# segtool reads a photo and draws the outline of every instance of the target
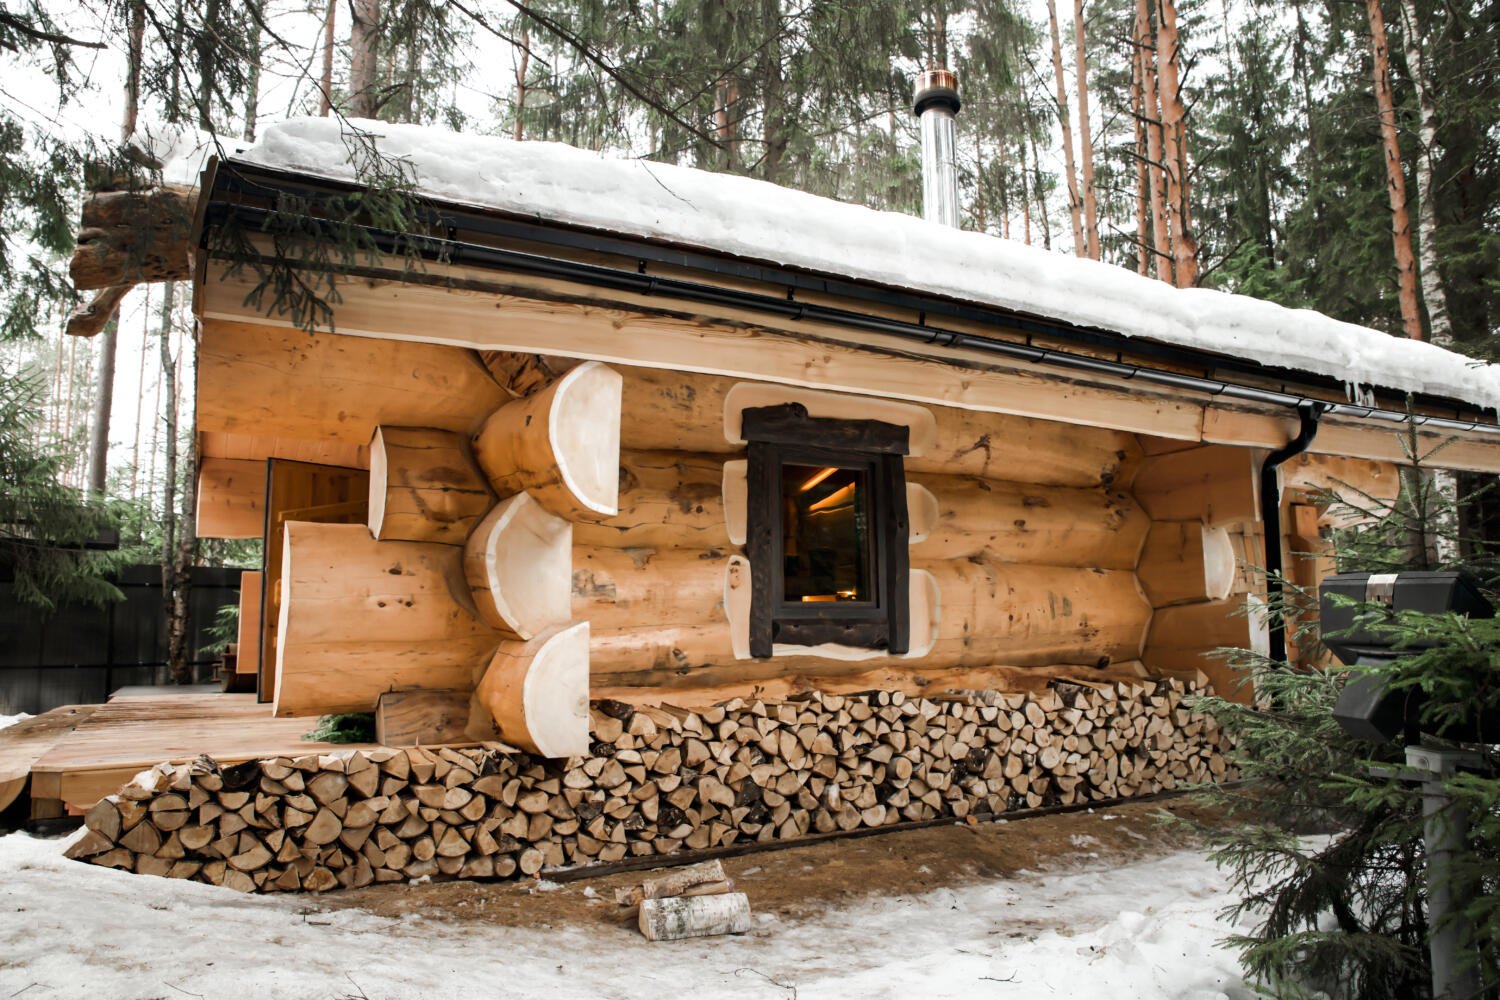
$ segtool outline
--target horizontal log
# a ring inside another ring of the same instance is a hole
[[[780,653],[768,661],[764,677],[804,674],[818,676],[883,668],[937,670],[971,666],[1071,664],[1084,666],[1138,659],[1151,611],[1131,572],[1040,566],[979,564],[966,560],[914,564],[932,575],[938,591],[936,639],[928,652],[912,658],[882,656],[853,660]],[[690,674],[708,684],[706,668],[731,668],[746,662],[736,657],[730,625],[717,623],[597,629],[591,637],[591,669],[600,684],[660,684],[660,671]]]
[[[1235,589],[1238,559],[1229,532],[1223,528],[1209,528],[1197,519],[1184,521],[1152,521],[1136,574],[1153,607],[1224,599]]]
[[[723,489],[724,455],[668,451],[660,452],[625,450],[620,455],[618,513],[611,517],[576,524],[573,534],[578,545],[657,548],[674,547],[709,549],[727,547],[730,543],[725,521]]]
[[[1261,619],[1244,613],[1244,602],[1236,599],[1183,605],[1158,609],[1154,614],[1142,659],[1150,670],[1174,676],[1192,676],[1201,671],[1209,677],[1216,694],[1249,705],[1254,697],[1246,673],[1231,667],[1217,650],[1222,649],[1248,649],[1265,653],[1268,647],[1265,625]]]
[[[992,663],[1023,665],[1054,663],[1090,664],[1139,658],[1151,610],[1132,572],[953,560],[913,564],[933,574],[942,598],[937,642],[924,662],[946,666],[981,666]]]
[[[494,498],[472,458],[463,434],[432,428],[381,426],[376,428],[370,444],[369,530],[376,539],[464,544],[472,529],[493,505]]]
[[[1124,569],[1135,567],[1150,521],[1131,495],[1116,489],[1039,486],[975,477],[911,473],[907,480],[928,490],[937,503],[936,518],[926,529],[925,537],[909,547],[913,560],[960,559],[987,554],[991,561]]]
[[[724,606],[725,577],[731,554],[722,550],[672,549],[621,549],[606,547],[576,547],[573,552],[572,615],[577,620],[588,620],[596,631],[648,629],[677,625],[729,625]]]
[[[1146,457],[1134,481],[1132,492],[1146,512],[1155,520],[1185,520],[1200,519],[1211,526],[1259,519],[1258,500],[1259,461],[1254,449],[1222,446],[1204,446]]]
[[[930,450],[906,459],[906,469],[915,472],[976,476],[1064,486],[1129,485],[1142,456],[1134,434],[1013,415],[928,405],[936,425]],[[634,449],[695,451],[712,453],[739,452],[743,447],[726,436],[725,407],[730,390],[741,381],[730,377],[619,366],[624,382],[621,430],[621,446]],[[856,405],[861,396],[849,395]]]
[[[464,573],[480,618],[509,637],[524,640],[573,620],[571,615],[573,524],[544,510],[530,493],[519,493],[497,503],[473,531],[464,548]]]
[[[198,351],[197,425],[200,432],[345,443],[364,449],[379,424],[437,428],[467,433],[487,414],[511,398],[493,379],[472,351],[404,341],[385,341],[326,333],[312,334],[284,327],[204,319]]]
[[[621,377],[608,366],[592,362],[580,365],[535,394],[500,407],[484,420],[472,438],[474,457],[498,495],[504,497],[527,491],[552,513],[570,520],[609,518],[618,513]]]
[[[451,546],[410,542],[383,542],[372,539],[364,525],[293,523],[286,524],[276,656],[275,712],[279,716],[374,710],[381,693],[391,690],[446,690],[472,687],[474,672],[495,649],[501,635],[480,621],[469,602],[460,549]]]
[[[814,671],[792,672],[780,661],[741,661],[733,665],[684,671],[667,667],[618,673],[592,673],[591,694],[595,699],[609,699],[637,705],[671,704],[689,708],[708,708],[736,697],[778,699],[804,696],[814,691],[843,694],[876,690],[902,693],[908,696],[987,690],[1042,692],[1058,680],[1097,683],[1136,681],[1147,674],[1140,661],[1119,661],[1102,668],[1060,664],[1026,667],[999,665],[972,668],[924,669],[920,663],[870,668],[868,662],[848,663],[827,660]]]
[[[70,265],[70,279],[77,290],[91,290],[119,284],[188,280],[192,277],[189,236],[198,189],[178,186],[164,186],[145,191],[116,191],[95,193],[84,203],[76,247]]]
[[[383,693],[379,698],[375,714],[376,743],[386,746],[412,746],[467,742],[466,732],[470,719],[471,691],[466,688],[458,691],[407,691]]]
[[[267,470],[265,461],[241,460],[205,457],[199,463],[196,496],[196,532],[200,538],[263,538],[265,530],[265,501]]]

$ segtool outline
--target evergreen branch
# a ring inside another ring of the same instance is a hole
[[[57,45],[65,45],[100,50],[108,48],[106,43],[83,40],[59,33],[34,27],[24,17],[0,10],[0,27],[9,29],[37,41]],[[13,51],[19,51],[19,46],[5,45]]]
[[[580,38],[550,18],[518,0],[506,0],[510,5],[562,40],[636,98],[663,115],[678,126],[717,149],[723,149],[723,143],[710,133],[706,132],[675,113],[663,103],[647,94],[634,84],[617,68],[611,65]],[[460,0],[447,0],[450,4],[472,19],[479,20]]]

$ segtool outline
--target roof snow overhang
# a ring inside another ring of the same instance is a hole
[[[1324,405],[1328,431],[1317,451],[1400,461],[1393,434],[1406,428],[1409,409],[1427,448],[1447,436],[1462,439],[1443,453],[1451,467],[1500,471],[1500,426],[1489,412],[1471,402],[1432,393],[1408,394],[1375,385],[1351,402],[1347,384],[1332,376],[1095,327],[918,290],[574,224],[425,198],[421,234],[367,231],[389,259],[353,269],[347,281],[438,291],[490,291],[510,298],[655,312],[698,323],[744,324],[750,318],[780,333],[834,327],[849,346],[957,368],[1016,371],[1076,390],[1094,385],[1155,400],[1185,402],[1186,411],[1117,419],[1072,401],[1061,407],[975,403],[947,390],[941,398],[896,388],[824,378],[684,355],[620,352],[551,335],[538,344],[521,344],[512,337],[456,337],[399,320],[396,311],[375,309],[376,322],[360,323],[346,309],[334,319],[340,333],[592,357],[624,363],[719,373],[1026,414],[1073,422],[1119,427],[1176,439],[1275,447],[1296,433],[1298,405],[1310,399]],[[231,158],[206,170],[194,240],[204,248],[208,229],[233,217],[252,233],[265,224],[279,195],[310,202],[359,189],[356,184]],[[200,262],[199,277],[215,276],[225,293],[208,296],[206,316],[291,326],[288,318],[256,315],[218,268]],[[1384,446],[1356,446],[1353,439],[1378,431],[1393,440]],[[401,255],[414,253],[427,263],[414,273]]]

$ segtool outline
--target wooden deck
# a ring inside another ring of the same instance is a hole
[[[137,772],[161,761],[187,762],[204,753],[223,763],[280,755],[294,755],[352,749],[357,745],[310,742],[301,737],[317,726],[314,718],[274,718],[270,704],[257,704],[254,694],[174,693],[160,689],[121,691],[107,703],[98,707],[30,765],[32,800],[58,800],[75,809],[85,809],[126,782]],[[10,730],[0,730],[0,764],[20,753],[5,737]]]

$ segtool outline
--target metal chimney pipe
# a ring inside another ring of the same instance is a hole
[[[960,227],[956,157],[955,116],[961,107],[955,74],[949,70],[939,68],[922,71],[916,78],[914,108],[919,117],[921,133],[924,219],[955,228]]]

